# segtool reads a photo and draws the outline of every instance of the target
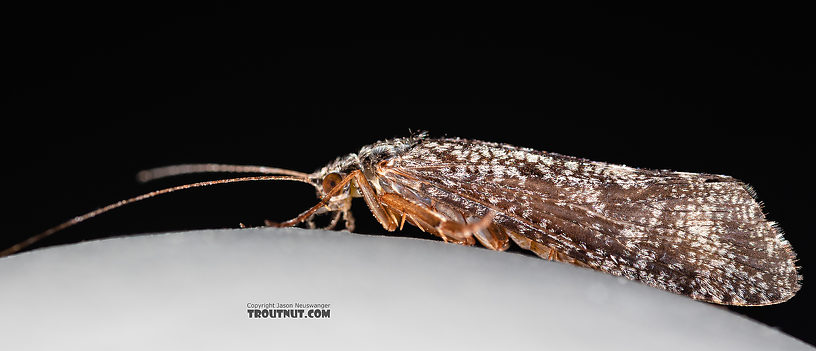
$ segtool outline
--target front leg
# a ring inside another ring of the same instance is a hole
[[[342,212],[343,214],[343,218],[345,222],[345,227],[349,232],[353,232],[355,228],[355,220],[352,214],[351,210],[347,209]]]
[[[354,177],[357,188],[374,216],[386,231],[393,231],[397,229],[399,223],[392,213],[387,211],[383,206],[382,202],[361,171],[357,170],[348,176],[354,176]]]

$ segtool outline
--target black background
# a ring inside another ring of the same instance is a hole
[[[775,306],[732,309],[814,344],[809,312],[813,310],[814,293],[808,278],[813,266],[813,136],[805,121],[812,116],[814,57],[809,53],[814,31],[800,9],[764,8],[609,8],[589,6],[571,8],[437,9],[233,7],[227,8],[134,8],[89,5],[84,7],[17,8],[3,14],[4,97],[3,146],[5,218],[2,247],[76,215],[153,189],[214,177],[194,176],[137,184],[133,176],[138,170],[162,165],[197,162],[268,165],[311,172],[333,159],[379,139],[408,135],[409,130],[429,130],[432,136],[455,136],[502,142],[631,166],[733,175],[753,185],[771,219],[779,222],[799,256],[805,287],[789,302]],[[113,211],[51,237],[39,246],[124,234],[204,228],[229,228],[291,218],[317,201],[309,185],[279,182],[224,185],[172,194]],[[355,204],[359,233],[382,233],[361,200]],[[413,229],[405,234],[426,237]]]

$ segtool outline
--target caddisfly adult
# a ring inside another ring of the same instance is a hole
[[[448,242],[466,245],[480,244],[494,250],[506,250],[511,242],[542,257],[586,267],[634,280],[659,288],[707,302],[736,305],[767,305],[789,300],[800,288],[794,252],[776,224],[766,219],[751,187],[729,176],[633,168],[496,143],[454,138],[430,138],[422,133],[411,137],[386,140],[363,147],[359,152],[341,157],[311,174],[269,167],[206,164],[169,166],[141,172],[139,176],[143,181],[180,174],[203,172],[242,172],[266,174],[188,184],[160,190],[124,200],[74,218],[1,252],[0,256],[10,255],[49,235],[104,212],[136,201],[179,190],[225,183],[264,180],[289,180],[309,183],[317,189],[320,202],[289,221],[266,224],[283,227],[312,222],[314,215],[333,213],[329,228],[336,228],[341,221],[351,231],[354,225],[350,212],[352,197],[362,197],[379,223],[390,232],[409,223]]]

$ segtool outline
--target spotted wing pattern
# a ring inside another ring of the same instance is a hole
[[[467,218],[483,218],[490,208],[498,213],[494,222],[509,232],[546,246],[566,255],[579,264],[709,302],[742,305],[761,305],[781,302],[790,298],[800,287],[792,249],[782,236],[779,227],[766,219],[749,186],[729,176],[640,169],[598,162],[501,144],[461,139],[426,139],[405,152],[384,162],[378,170],[384,183],[405,197],[432,207],[443,213],[457,211]]]

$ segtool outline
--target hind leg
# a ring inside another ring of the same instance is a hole
[[[415,225],[425,231],[438,236],[447,242],[452,242],[465,245],[474,245],[477,238],[481,243],[483,238],[487,238],[491,236],[489,229],[495,214],[491,212],[481,219],[473,218],[466,220],[460,213],[455,217],[451,214],[442,212],[439,208],[431,208],[424,205],[415,203],[395,194],[388,193],[379,197],[380,202],[385,205],[392,217],[400,217],[399,223],[402,225],[406,221]],[[490,248],[499,248],[503,245],[497,244]],[[497,243],[502,240],[496,239]]]

